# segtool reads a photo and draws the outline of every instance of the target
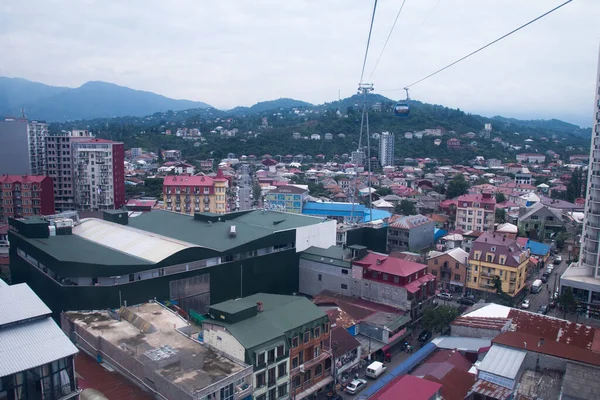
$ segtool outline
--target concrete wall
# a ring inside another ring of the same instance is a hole
[[[500,330],[469,327],[463,326],[451,325],[451,336],[467,337],[492,339],[502,332]]]
[[[296,228],[296,252],[300,252],[305,250],[312,246],[314,246],[325,249],[330,247],[336,245],[337,222],[333,220],[329,220],[319,224],[315,224]]]
[[[241,362],[245,362],[245,349],[238,340],[234,337],[222,327],[220,326],[207,323],[203,323],[204,341],[213,348],[220,351]]]
[[[353,283],[352,295],[363,299],[396,307],[406,310],[410,310],[411,307],[410,302],[407,298],[407,292],[405,288],[364,279],[354,281]]]
[[[16,120],[14,121],[8,121],[0,120],[0,174],[16,174],[20,175],[31,174],[29,159],[27,121]]]
[[[300,259],[299,276],[299,292],[313,296],[325,290],[329,290],[333,292],[340,293],[347,295],[352,295],[351,288],[353,284],[352,274],[352,270],[309,260],[304,259]],[[342,284],[346,284],[346,289],[342,289]],[[347,271],[349,274],[343,274],[343,271]],[[320,274],[321,280],[318,279]]]
[[[433,246],[434,242],[434,236],[435,222],[432,221],[427,223],[411,229],[409,232],[409,249],[412,251],[416,251],[421,250],[425,248]]]

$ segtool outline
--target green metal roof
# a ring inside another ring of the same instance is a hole
[[[211,223],[203,221],[195,220],[193,216],[166,211],[157,210],[129,219],[129,226],[204,247],[220,251],[225,251],[253,241],[277,232],[293,229],[318,223],[323,219],[288,213],[283,213],[271,211],[252,211],[224,221]],[[236,236],[230,236],[229,232],[232,225],[236,225]]]
[[[143,259],[100,245],[75,235],[59,235],[41,239],[32,239],[22,238],[34,246],[47,253],[58,260],[66,262],[95,263],[109,265],[152,265],[152,263]]]
[[[331,246],[326,249],[315,247],[313,246],[304,251],[300,254],[300,258],[316,262],[324,263],[335,266],[347,268],[351,268],[351,260],[344,260],[344,256],[345,250],[340,246]]]
[[[324,311],[302,296],[291,296],[260,293],[254,295],[213,305],[209,309],[212,322],[226,326],[233,336],[247,349],[251,349],[277,338],[283,337],[286,333],[313,322],[322,319],[326,320],[327,316]],[[218,311],[231,314],[255,305],[261,301],[264,309],[255,316],[233,324],[229,324],[219,321]]]

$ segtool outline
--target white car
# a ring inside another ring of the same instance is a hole
[[[345,389],[347,393],[351,394],[355,394],[357,393],[366,387],[367,383],[368,382],[364,379],[354,379],[347,385]]]
[[[528,299],[524,299],[521,305],[522,310],[523,309],[529,309],[530,305],[530,300]]]
[[[453,299],[452,295],[449,293],[440,293],[436,294],[436,297],[443,300],[452,301]]]

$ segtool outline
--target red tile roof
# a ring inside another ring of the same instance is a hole
[[[398,276],[407,277],[428,267],[424,264],[413,262],[379,253],[369,252],[365,257],[358,261],[354,261],[353,264],[371,270]]]
[[[396,400],[400,399],[421,400],[428,400],[441,390],[442,385],[438,383],[433,382],[410,375],[405,375],[398,377],[385,386],[370,399],[373,400]]]
[[[157,200],[153,199],[147,200],[149,199],[130,199],[126,204],[126,206],[133,207],[153,207],[157,202]]]
[[[425,275],[405,285],[406,290],[411,293],[415,293],[419,291],[421,288],[423,284],[430,282],[436,279],[434,275],[428,273],[428,274]]]
[[[214,180],[207,176],[166,176],[163,181],[163,186],[178,186],[182,187],[189,186],[214,186]]]
[[[0,183],[13,183],[17,182],[24,183],[38,183],[43,181],[48,176],[34,175],[0,175]]]
[[[512,390],[485,380],[479,379],[472,387],[470,391],[476,393],[486,396],[492,399],[499,400],[508,400],[512,394]]]
[[[495,204],[496,202],[495,197],[490,195],[490,196],[486,198],[483,194],[465,194],[465,195],[458,196],[457,201],[459,204],[463,202],[476,202],[484,204]]]

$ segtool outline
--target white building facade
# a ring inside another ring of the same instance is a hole
[[[394,154],[395,138],[393,133],[387,132],[382,132],[379,139],[379,162],[382,167],[387,166],[394,166]]]

